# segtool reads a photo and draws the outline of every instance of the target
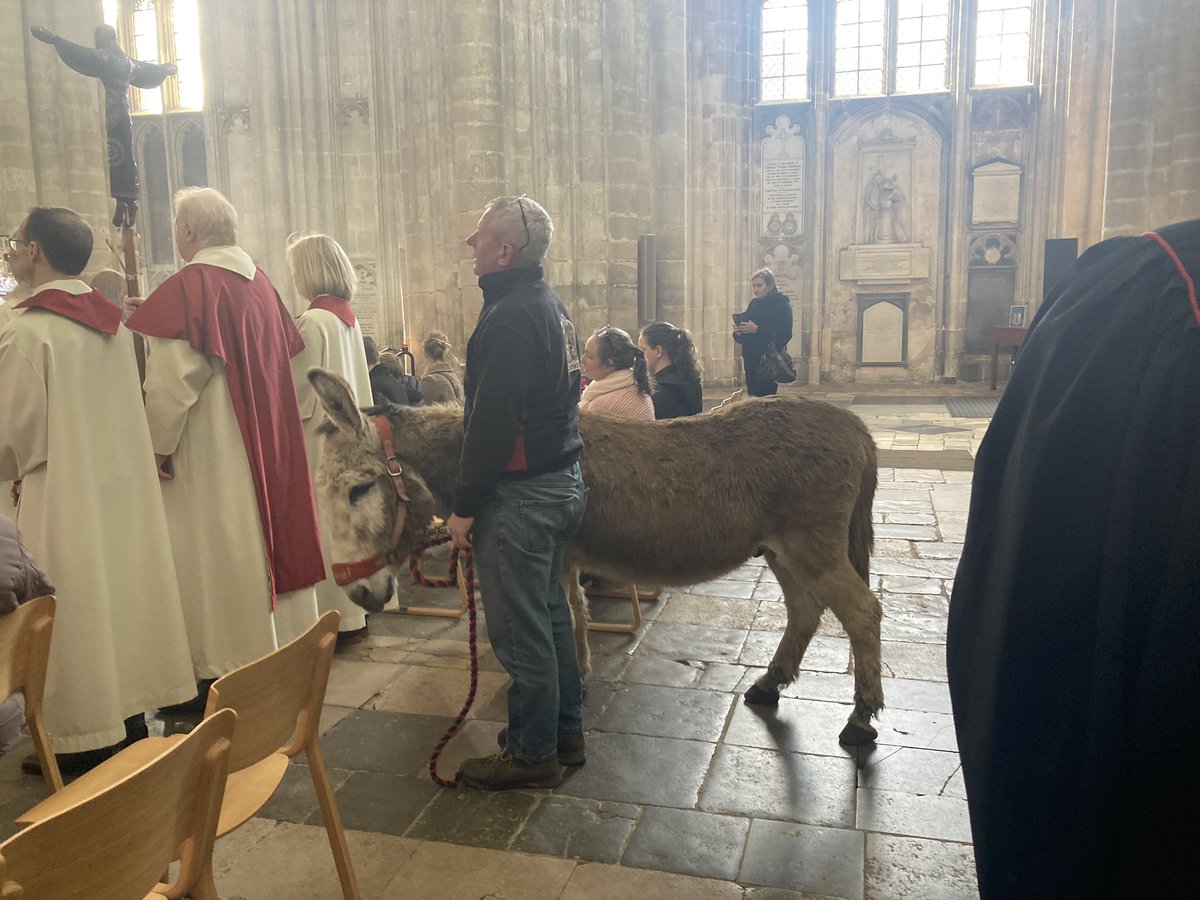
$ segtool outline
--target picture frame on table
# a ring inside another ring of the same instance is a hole
[[[1026,305],[1010,305],[1009,327],[1026,327]]]

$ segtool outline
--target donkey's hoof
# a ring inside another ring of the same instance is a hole
[[[775,707],[779,705],[780,697],[779,693],[765,690],[757,686],[752,684],[745,694],[744,699],[747,704]]]
[[[839,742],[844,745],[855,746],[870,744],[876,741],[878,734],[877,730],[870,726],[864,727],[848,722],[839,735]]]

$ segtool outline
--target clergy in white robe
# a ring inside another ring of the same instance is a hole
[[[325,578],[311,484],[289,359],[302,348],[296,327],[269,279],[237,245],[236,212],[224,197],[212,189],[186,189],[176,200],[176,243],[186,265],[151,294],[129,320],[129,327],[149,337],[145,390],[152,443],[164,471],[163,493],[197,680],[210,680],[268,653],[307,629],[318,618],[313,586]]]
[[[323,234],[303,235],[289,244],[287,256],[294,283],[309,307],[296,321],[304,346],[303,351],[292,359],[292,367],[311,474],[315,475],[323,439],[317,432],[326,417],[317,395],[305,375],[314,366],[336,373],[347,381],[359,406],[371,406],[372,396],[361,330],[349,303],[357,289],[357,278],[352,264],[342,247],[332,238]],[[339,633],[347,635],[362,631],[366,626],[365,611],[349,600],[344,590],[335,583],[331,568],[328,514],[318,493],[317,509],[325,558],[325,580],[316,586],[318,609],[321,614],[333,609],[340,613]]]
[[[47,725],[56,753],[77,753],[111,747],[126,739],[125,718],[139,717],[144,710],[188,699],[196,690],[153,454],[144,416],[131,334],[119,323],[120,311],[76,276],[86,264],[92,248],[91,229],[70,209],[33,209],[7,253],[15,275],[36,289],[0,333],[0,481],[21,480],[21,500],[15,515],[29,551],[57,587],[58,607],[52,638],[45,707]]]

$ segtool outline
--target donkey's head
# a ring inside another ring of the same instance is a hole
[[[392,422],[382,413],[369,419],[356,405],[349,385],[337,375],[314,367],[307,374],[330,420],[322,428],[324,444],[314,480],[330,540],[329,552],[335,579],[353,602],[372,612],[379,612],[396,592],[396,576],[406,567],[414,533],[421,533],[433,517],[432,497],[420,476],[400,462],[394,447],[384,446],[391,442]]]

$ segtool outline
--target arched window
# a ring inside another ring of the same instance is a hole
[[[976,86],[1016,85],[1030,83],[1030,52],[1032,29],[1032,0],[977,0],[974,82]]]
[[[808,68],[809,64],[808,41],[808,0],[766,0],[762,6],[760,74],[760,99],[765,102],[809,99]]]
[[[150,122],[141,132],[142,194],[146,200],[142,228],[148,247],[143,249],[152,265],[170,265],[174,258],[173,231],[170,204],[169,166],[163,129]]]
[[[160,88],[146,90],[132,89],[132,98],[134,111],[154,114],[178,110],[198,110],[203,108],[204,95],[199,46],[198,0],[103,0],[104,20],[117,30],[121,44],[132,57],[143,60],[175,63],[179,69],[178,74],[167,79]]]
[[[140,213],[137,224],[142,236],[139,269],[145,287],[154,288],[177,266],[172,220],[172,197],[184,186],[204,186],[208,183],[207,160],[203,122],[204,89],[201,69],[198,0],[103,0],[104,21],[117,29],[120,44],[130,56],[142,60],[175,63],[179,72],[154,90],[129,89],[134,112],[134,140],[140,171]]]
[[[204,135],[199,124],[195,122],[188,122],[181,127],[178,138],[181,181],[183,187],[208,186],[206,150]]]

